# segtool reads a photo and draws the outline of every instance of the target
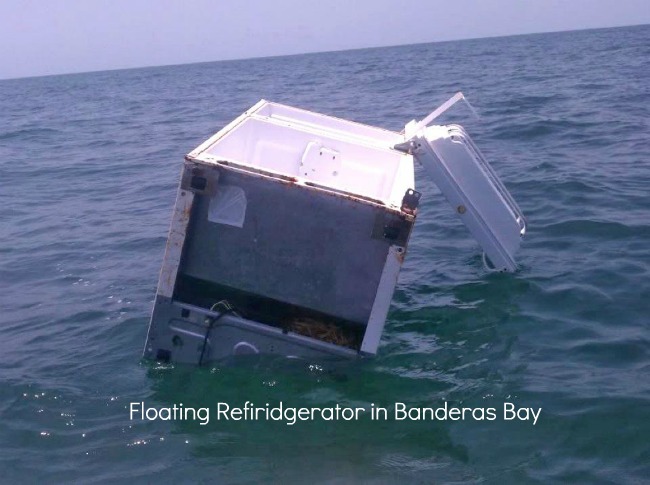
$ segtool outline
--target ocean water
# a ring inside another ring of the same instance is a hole
[[[0,482],[167,483],[643,483],[650,474],[650,26],[478,40],[0,81]],[[464,107],[453,108],[442,120],[464,123],[526,214],[530,227],[519,257],[521,268],[516,274],[490,274],[483,269],[478,248],[424,173],[417,171],[417,188],[425,194],[377,358],[330,368],[319,363],[295,363],[269,358],[198,368],[142,362],[141,356],[183,156],[259,99],[264,98],[396,130],[415,117],[419,119],[460,89],[482,116],[475,120]],[[302,422],[292,426],[273,421],[217,422],[213,408],[210,423],[129,420],[128,405],[134,400],[158,407],[280,402],[288,406],[392,406],[398,401],[414,407],[462,406],[502,408],[505,401],[542,410],[538,421],[410,421]]]

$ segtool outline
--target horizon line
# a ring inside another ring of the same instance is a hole
[[[355,47],[340,49],[320,51],[312,51],[299,53],[277,54],[247,57],[228,58],[213,60],[153,65],[146,65],[130,67],[121,67],[84,71],[65,72],[49,74],[41,74],[16,77],[0,78],[0,82],[46,77],[75,75],[130,70],[172,67],[179,66],[216,63],[223,62],[243,61],[310,55],[314,55],[332,53],[339,53],[353,51],[389,48],[466,41],[540,35],[598,30],[604,30],[646,26],[650,25],[650,23],[642,23],[640,24],[619,25],[599,27],[593,27],[581,29],[556,30],[502,35],[491,35],[479,37],[472,37],[421,42],[417,42],[406,44],[396,44]]]

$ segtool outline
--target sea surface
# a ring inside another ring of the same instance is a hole
[[[450,42],[269,58],[0,81],[0,483],[370,483],[649,483],[650,467],[650,26]],[[469,130],[528,218],[529,230],[519,255],[520,271],[499,275],[484,270],[478,247],[425,173],[417,169],[417,187],[424,195],[377,358],[334,366],[269,358],[220,363],[202,368],[144,362],[141,357],[183,156],[261,98],[400,131],[409,120],[422,118],[457,91],[463,91],[481,117],[458,104],[440,121],[461,123]],[[301,422],[293,426],[273,421],[217,422],[214,409],[219,401],[241,407],[245,401],[303,407],[393,405],[496,407],[497,420]],[[211,406],[211,423],[129,420],[128,403],[144,401],[147,406]],[[537,423],[501,419],[504,402],[542,410]]]

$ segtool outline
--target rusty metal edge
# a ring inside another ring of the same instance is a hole
[[[244,173],[248,175],[286,185],[298,187],[302,189],[310,190],[345,199],[361,203],[382,209],[404,218],[409,221],[415,221],[415,215],[407,213],[398,208],[392,207],[381,201],[376,199],[370,198],[347,192],[341,191],[317,184],[302,181],[297,178],[242,165],[226,160],[205,161],[195,158],[190,155],[186,155],[184,160],[198,165],[211,166],[209,165],[218,166],[224,169],[239,173]]]

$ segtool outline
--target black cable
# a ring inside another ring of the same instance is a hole
[[[222,312],[215,318],[211,318],[204,339],[201,353],[198,364],[200,366],[202,365],[205,352],[210,332],[215,324],[224,316],[228,314],[233,313],[233,308],[228,308]]]

